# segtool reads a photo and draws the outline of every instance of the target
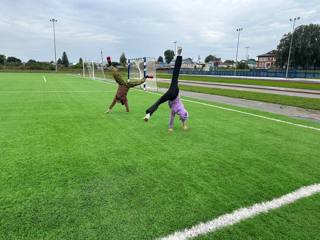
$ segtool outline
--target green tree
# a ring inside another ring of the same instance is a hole
[[[205,59],[205,63],[207,63],[215,60],[217,58],[215,56],[210,54],[211,55],[208,55]]]
[[[173,60],[174,56],[175,55],[173,50],[168,49],[168,51],[167,49],[164,53],[165,60],[168,65],[172,60]]]
[[[157,62],[163,63],[164,61],[163,57],[161,56],[159,56]]]
[[[225,59],[224,64],[228,64],[231,65],[235,63],[235,61],[233,60],[226,60]]]
[[[296,68],[301,68],[320,67],[320,24],[310,24],[308,25],[302,25],[296,28],[293,34],[293,42],[292,46],[291,55],[290,66]],[[283,36],[278,45],[276,53],[277,65],[280,67],[285,67],[287,64],[287,62],[292,34],[293,33],[288,33]]]
[[[27,69],[36,70],[54,70],[54,66],[49,62],[39,62],[32,59],[31,59],[25,64],[25,68]]]
[[[121,65],[124,66],[126,66],[127,62],[127,59],[124,53],[122,53],[120,57],[120,61],[119,59]]]
[[[70,67],[70,68],[75,69],[82,69],[83,67],[83,59],[81,58],[79,58],[78,62],[75,64],[71,66]]]
[[[26,65],[29,64],[34,64],[38,62],[32,59],[30,59],[26,64]]]
[[[62,61],[60,57],[57,61],[57,64],[60,65],[62,64]]]
[[[1,54],[0,57],[0,65],[5,65],[6,60],[6,56]]]
[[[245,60],[241,60],[243,61],[238,62],[237,67],[239,69],[248,69],[249,68],[248,65]]]
[[[22,65],[22,61],[18,58],[11,56],[7,58],[6,63],[8,66],[20,66]]]
[[[21,60],[15,57],[10,56],[10,57],[7,58],[7,63],[20,63],[21,65],[22,61]]]
[[[81,66],[83,65],[83,60],[80,56],[78,63],[78,65],[82,65]]]
[[[29,69],[35,69],[40,65],[37,63],[38,62],[32,59],[28,60],[28,61],[25,65],[26,68]]]
[[[66,67],[70,66],[69,65],[69,62],[66,52],[63,52],[62,59],[60,60],[62,60],[61,64]]]

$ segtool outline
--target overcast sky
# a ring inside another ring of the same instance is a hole
[[[17,56],[23,60],[33,59],[45,61],[53,60],[53,39],[52,26],[48,19],[56,17],[57,56],[61,56],[63,51],[67,52],[70,61],[76,61],[81,57],[94,60],[100,59],[100,50],[102,49],[105,55],[112,55],[117,61],[122,51],[129,57],[141,57],[146,56],[157,57],[169,48],[173,49],[173,41],[177,40],[184,49],[184,56],[196,59],[199,55],[203,58],[209,54],[213,54],[224,59],[235,59],[237,28],[244,27],[240,39],[239,58],[245,58],[246,52],[245,46],[249,46],[249,54],[251,58],[275,48],[283,34],[290,31],[291,27],[289,20],[291,17],[298,16],[302,18],[297,24],[320,23],[320,0],[221,0],[217,1],[209,0],[90,0],[13,0],[0,0],[0,54]]]

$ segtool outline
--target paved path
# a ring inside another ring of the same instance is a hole
[[[205,87],[211,88],[226,89],[242,91],[257,92],[273,94],[302,97],[309,98],[319,98],[320,100],[320,90],[312,90],[304,89],[288,88],[274,87],[254,85],[235,84],[229,83],[219,83],[211,82],[195,81],[183,80],[179,80],[179,84],[184,85],[190,86]],[[170,79],[156,79],[160,82],[170,83]]]
[[[223,75],[208,75],[186,74],[181,74],[179,75],[190,76],[198,76],[203,77],[203,76],[207,77],[218,78],[225,78],[244,79],[263,80],[274,81],[289,82],[293,82],[312,83],[316,83],[320,84],[320,79],[312,78],[289,78],[271,77],[259,77],[245,76],[241,76]],[[171,74],[167,74],[170,75],[171,77]]]
[[[320,123],[320,111],[301,108],[283,105],[268,103],[257,101],[248,100],[228,97],[208,94],[200,93],[185,91],[180,91],[182,96],[189,97],[197,99],[202,100],[217,102],[228,104],[236,106],[249,108],[279,114],[297,118],[310,120],[315,121]],[[166,89],[160,89],[160,91],[166,91]]]

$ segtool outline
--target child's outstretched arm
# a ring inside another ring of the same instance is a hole
[[[143,80],[132,81],[126,82],[126,85],[130,88],[140,85],[146,81],[146,78],[141,79]]]

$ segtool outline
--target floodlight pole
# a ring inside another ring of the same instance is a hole
[[[239,43],[240,39],[240,34],[243,29],[244,28],[237,28],[236,30],[238,33],[237,47],[236,52],[236,60],[234,72],[234,75],[236,75],[237,68],[238,56]]]
[[[54,49],[55,65],[55,69],[57,73],[58,70],[57,64],[56,51],[56,44],[55,29],[55,24],[57,21],[56,19],[52,18],[51,20],[50,18],[50,23],[51,21],[53,25],[53,29],[54,43]]]
[[[82,65],[83,77],[85,77],[85,65],[84,61],[82,61]]]
[[[246,48],[246,59],[248,62],[249,58],[249,53],[248,55],[249,51],[249,48],[251,47],[248,46],[244,48]]]
[[[104,67],[103,62],[104,64],[103,57],[103,52],[101,49],[101,62],[102,66],[101,64],[101,70],[104,78],[105,78]]]
[[[297,20],[300,20],[300,17],[296,17],[292,19],[290,19],[290,22],[293,22],[292,27],[292,33],[290,45],[288,58],[286,72],[286,79],[288,78],[288,74],[290,62],[291,53],[292,49],[293,40],[295,28],[295,24]]]
[[[101,49],[101,63],[103,67],[103,51]]]
[[[172,42],[174,43],[174,53],[176,57],[177,51],[177,41]]]

